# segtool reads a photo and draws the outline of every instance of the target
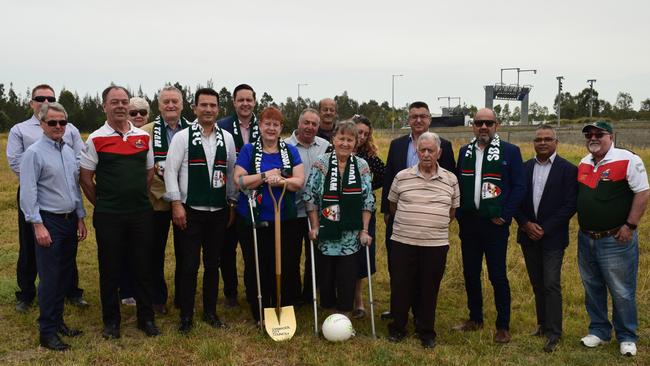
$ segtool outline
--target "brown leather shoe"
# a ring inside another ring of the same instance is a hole
[[[508,330],[502,329],[498,329],[495,334],[494,337],[494,342],[497,343],[503,343],[501,344],[509,343],[511,339],[511,336]]]
[[[482,328],[483,327],[483,323],[478,323],[472,320],[467,320],[457,325],[452,328],[453,330],[466,332],[471,331],[476,331]]]

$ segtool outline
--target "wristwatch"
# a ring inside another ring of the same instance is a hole
[[[266,176],[265,172],[261,172],[263,173],[260,173],[262,181],[263,180],[265,180]]]
[[[637,225],[632,224],[628,222],[625,223],[625,224],[629,229],[633,231],[637,229]]]

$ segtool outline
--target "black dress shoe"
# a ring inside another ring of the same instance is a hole
[[[189,333],[193,327],[192,319],[190,318],[181,318],[180,323],[178,330],[180,333],[185,334]]]
[[[387,338],[387,340],[394,343],[398,343],[402,341],[405,338],[406,334],[401,332],[389,332],[389,334]]]
[[[20,313],[27,313],[29,310],[32,304],[22,300],[18,300],[15,307],[16,311]]]
[[[556,336],[552,336],[550,337],[549,337],[546,343],[543,348],[544,352],[549,353],[551,353],[555,351],[559,345],[560,338]]]
[[[73,328],[69,328],[65,323],[61,323],[57,329],[57,333],[67,337],[75,337],[81,335],[83,332],[81,330]]]
[[[210,325],[211,327],[216,328],[226,328],[226,325],[222,322],[220,321],[219,317],[215,314],[209,313],[207,313],[203,315],[203,321]]]
[[[392,315],[391,311],[386,311],[382,313],[381,312],[380,318],[383,320],[389,320],[393,319],[393,315]]]
[[[165,304],[153,304],[152,307],[155,313],[159,315],[166,315],[168,314],[168,310]]]
[[[158,336],[161,334],[159,330],[156,326],[153,320],[146,320],[148,321],[138,322],[138,329],[139,329],[145,333],[148,337],[153,337]]]
[[[420,340],[423,348],[428,349],[434,348],[435,346],[435,339],[429,338],[423,338]]]
[[[89,303],[80,296],[78,297],[73,297],[68,299],[69,303],[74,306],[81,308],[87,308],[89,305]]]
[[[40,346],[51,350],[58,351],[64,351],[69,350],[71,346],[65,343],[60,339],[58,335],[55,335],[47,337],[40,337]]]
[[[119,326],[116,324],[106,324],[103,329],[102,336],[105,339],[119,339],[120,337],[120,333]]]

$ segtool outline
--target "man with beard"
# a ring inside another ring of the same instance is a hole
[[[453,328],[460,331],[474,331],[483,327],[483,307],[481,281],[482,262],[485,255],[490,281],[493,287],[497,313],[495,343],[508,343],[511,338],[509,331],[510,313],[510,290],[506,269],[506,260],[509,226],[513,216],[517,211],[525,192],[525,187],[522,157],[518,147],[500,139],[496,132],[498,127],[496,115],[492,109],[483,108],[475,114],[473,126],[474,138],[469,144],[462,147],[459,153],[458,164],[458,172],[461,195],[461,204],[457,214],[459,224],[464,277],[468,301],[469,319]]]
[[[646,170],[641,158],[629,151],[614,147],[612,126],[607,121],[597,121],[582,128],[589,154],[582,159],[578,168],[578,180],[579,186],[577,207],[580,230],[578,234],[578,264],[585,292],[586,309],[590,319],[589,334],[581,339],[583,345],[590,348],[596,347],[610,340],[613,325],[622,356],[636,356],[636,347],[638,322],[637,315],[636,292],[639,257],[639,251],[637,227],[646,208],[650,192]],[[611,324],[608,318],[608,289],[611,296],[613,307],[613,318]]]

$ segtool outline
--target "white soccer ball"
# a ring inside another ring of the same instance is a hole
[[[326,318],[322,325],[322,334],[328,341],[332,342],[336,342],[345,341],[349,339],[355,335],[355,331],[350,320],[346,316],[342,314],[333,314]]]

